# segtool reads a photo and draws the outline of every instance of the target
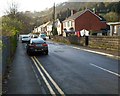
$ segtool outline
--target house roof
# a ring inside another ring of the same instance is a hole
[[[80,11],[69,17],[62,22],[69,20],[74,20],[83,14],[88,11],[90,12],[102,21],[107,21],[101,16],[99,16],[91,11],[90,9],[86,9],[85,11]]]
[[[50,22],[46,25],[52,25],[54,23],[52,21],[48,21]]]
[[[120,22],[109,22],[106,24],[111,25],[120,25]]]
[[[49,20],[48,22],[39,26],[40,27],[46,27],[50,22]]]
[[[80,16],[80,14],[83,12],[82,11],[78,12],[64,20],[69,20],[73,19],[73,20]]]

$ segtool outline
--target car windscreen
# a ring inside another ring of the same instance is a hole
[[[29,36],[24,36],[21,38],[29,38]]]
[[[45,34],[41,34],[41,37],[44,38],[47,36]]]
[[[30,42],[34,44],[37,43],[35,44],[44,43],[46,42],[44,40],[40,40],[36,39],[37,40],[33,40]]]

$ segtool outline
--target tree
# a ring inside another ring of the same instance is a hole
[[[22,23],[15,18],[14,19],[7,16],[3,16],[5,17],[2,17],[2,35],[5,36],[3,35],[8,36],[16,35],[22,28]]]
[[[7,15],[12,18],[15,18],[17,13],[18,13],[18,4],[14,2],[13,2],[7,6],[9,6],[9,8],[10,9],[6,10]]]
[[[58,35],[57,28],[55,27],[53,28],[52,26],[52,32],[53,36]]]
[[[119,19],[117,13],[113,12],[111,12],[107,13],[104,17],[108,22],[115,22],[119,21]]]
[[[17,12],[18,8],[17,10],[18,6],[17,8],[18,5],[16,3],[12,2],[9,6],[9,8],[10,9],[6,10],[7,15],[3,16],[2,19],[2,34],[3,32],[2,36],[3,35],[11,36],[12,34],[12,36],[18,34],[16,33],[20,34],[19,33],[23,28],[23,21],[19,18],[21,17],[18,11]]]
[[[21,12],[18,12],[16,15],[16,19],[22,23],[22,28],[20,32],[21,33],[28,33],[32,31],[34,27],[35,21],[30,17]]]
[[[112,7],[111,8],[112,11],[115,12],[120,15],[120,1],[115,3],[114,3]]]

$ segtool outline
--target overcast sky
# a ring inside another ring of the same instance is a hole
[[[31,12],[37,11],[41,11],[47,8],[49,8],[53,6],[54,2],[57,4],[60,3],[65,2],[69,2],[67,1],[72,2],[92,2],[90,1],[94,2],[92,1],[97,2],[105,2],[105,1],[109,2],[107,1],[112,2],[118,1],[117,2],[120,0],[0,0],[0,16],[1,16],[5,13],[5,9],[6,11],[10,6],[12,3],[13,2],[18,5],[18,11],[33,11]]]
[[[18,7],[18,11],[33,11],[31,12],[37,11],[41,11],[47,8],[49,8],[53,6],[54,2],[57,4],[63,2],[68,1],[66,0],[0,0],[0,16],[4,14],[6,12],[4,11],[8,9],[8,7],[13,3],[11,2],[15,2],[15,5],[16,3]]]

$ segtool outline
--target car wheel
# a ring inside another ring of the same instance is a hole
[[[31,55],[30,51],[28,50],[27,49],[27,54],[30,55]]]
[[[48,51],[43,52],[46,54],[44,55],[48,55]]]

